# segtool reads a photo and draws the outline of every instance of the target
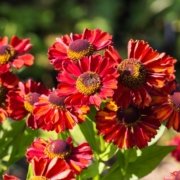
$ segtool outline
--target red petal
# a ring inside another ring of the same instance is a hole
[[[26,54],[24,55],[18,56],[17,59],[14,60],[13,63],[12,63],[15,68],[21,68],[23,65],[30,66],[33,64],[34,60],[34,56],[33,56],[30,54]]]
[[[7,45],[8,43],[8,37],[6,36],[4,37],[0,37],[0,46]]]

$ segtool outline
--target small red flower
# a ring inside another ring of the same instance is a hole
[[[180,178],[180,171],[176,171],[172,172],[170,176],[164,177],[164,180],[179,180]]]
[[[76,147],[73,146],[71,137],[69,138],[65,141],[59,139],[57,140],[45,140],[41,138],[37,138],[39,139],[35,139],[31,146],[27,149],[26,156],[28,161],[30,162],[34,159],[46,159],[51,160],[55,158],[57,158],[60,160],[56,162],[58,162],[63,160],[67,163],[71,170],[73,174],[79,174],[82,170],[90,165],[92,158],[92,151],[88,143],[83,143],[79,145]]]
[[[1,74],[0,79],[0,123],[4,121],[6,118],[8,114],[7,113],[7,96],[8,92],[16,86],[17,86],[19,80],[18,79],[15,75],[9,72],[8,72]]]
[[[4,174],[3,176],[3,180],[21,180],[17,177],[12,175]]]
[[[130,40],[128,43],[128,55],[127,59],[122,60],[120,56],[112,47],[106,51],[105,55],[109,57],[110,55],[114,60],[114,61],[120,63],[117,67],[119,74],[119,81],[118,88],[115,92],[114,97],[118,103],[118,105],[126,107],[130,104],[134,103],[141,107],[149,106],[151,99],[150,90],[153,88],[162,88],[167,82],[171,81],[175,78],[174,73],[174,65],[176,61],[175,59],[169,56],[164,53],[159,53],[151,48],[149,44],[142,40]]]
[[[63,160],[59,161],[58,158],[55,158],[51,160],[46,160],[48,159],[39,158],[41,159],[33,159],[32,162],[33,172],[34,174],[31,178],[30,176],[30,180],[75,180],[67,163]]]
[[[9,91],[7,99],[8,108],[7,111],[9,115],[9,117],[13,119],[18,121],[23,119],[23,118],[27,116],[27,123],[29,127],[34,128],[34,118],[32,114],[33,108],[35,102],[38,101],[40,95],[43,94],[47,94],[49,91],[40,83],[30,80],[28,80],[28,81],[24,83],[20,82],[17,88],[10,91]]]
[[[102,31],[99,29],[91,30],[85,29],[83,33],[81,34],[72,34],[63,36],[59,38],[58,37],[56,41],[49,49],[49,53],[48,51],[50,61],[54,66],[56,70],[61,70],[63,61],[72,60],[78,60],[86,56],[90,55],[95,51],[101,50],[105,48],[112,43],[112,36],[107,33]]]
[[[96,56],[86,57],[77,62],[77,64],[70,62],[68,64],[64,65],[62,73],[59,74],[58,78],[57,78],[60,83],[58,87],[59,89],[59,94],[65,95],[68,96],[66,100],[67,103],[74,105],[91,105],[100,106],[101,102],[107,98],[112,97],[115,89],[117,88],[117,83],[116,76],[117,78],[117,73],[116,69],[112,66],[111,60],[108,58],[103,58],[103,57],[99,55],[94,55]]]
[[[0,38],[0,74],[5,72],[9,71],[10,68],[13,67],[18,69],[25,65],[26,66],[30,66],[33,64],[34,58],[31,54],[28,53],[32,46],[29,39],[21,39],[15,36],[13,36],[8,44],[8,38],[6,37]]]
[[[52,91],[54,92],[49,93],[49,95],[43,95],[39,97],[39,101],[38,102],[34,104],[34,107],[33,114],[35,118],[34,120],[34,124],[36,124],[36,128],[40,128],[48,131],[52,131],[54,130],[58,133],[64,131],[68,129],[72,129],[77,123],[81,123],[85,120],[85,116],[83,116],[84,113],[85,115],[87,111],[86,107],[83,107],[79,109],[75,109],[72,107],[67,107],[65,104],[65,96],[58,96],[57,91]]]
[[[112,142],[118,146],[120,148],[130,148],[135,147],[142,148],[148,145],[148,142],[156,135],[157,131],[160,126],[160,122],[159,121],[149,109],[140,109],[134,105],[131,105],[125,108],[119,107],[117,105],[114,101],[109,101],[111,102],[106,103],[105,107],[103,110],[99,110],[96,115],[96,125],[99,132],[99,134],[103,135],[104,139],[108,142]]]
[[[170,145],[175,145],[176,146],[175,150],[173,150],[171,154],[176,160],[180,162],[180,136],[176,136],[170,141]]]

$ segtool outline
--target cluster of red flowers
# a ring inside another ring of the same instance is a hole
[[[0,122],[1,122],[6,119],[8,115],[7,110],[7,96],[8,92],[14,89],[17,85],[19,81],[18,77],[14,74],[12,73],[13,69],[19,69],[23,67],[25,64],[25,66],[29,66],[33,64],[34,58],[31,54],[28,53],[32,46],[29,39],[19,39],[19,38],[15,36],[11,38],[10,42],[8,42],[8,37],[6,37],[0,38]]]
[[[58,133],[71,129],[78,123],[84,122],[91,106],[95,107],[97,112],[94,120],[99,134],[108,142],[112,142],[119,148],[145,147],[157,133],[157,131],[162,123],[166,122],[167,127],[180,131],[180,93],[175,82],[174,67],[176,60],[168,55],[159,52],[155,50],[146,42],[142,40],[129,40],[127,49],[128,53],[127,58],[122,58],[116,49],[114,48],[111,35],[98,29],[92,30],[85,29],[82,34],[75,34],[65,35],[56,39],[56,42],[48,49],[48,59],[58,73],[57,80],[57,86],[52,89],[47,89],[40,83],[29,80],[26,82],[19,82],[18,78],[12,73],[13,68],[20,68],[24,65],[32,65],[33,61],[33,56],[27,53],[31,47],[28,39],[21,40],[14,36],[9,44],[6,37],[0,39],[0,71],[1,93],[1,102],[0,117],[2,122],[7,116],[16,121],[21,120],[26,117],[27,126],[33,129],[41,129],[49,131],[55,131]],[[71,137],[66,140],[44,140],[40,138],[35,140],[28,149],[26,155],[28,161],[32,164],[34,171],[34,175],[31,180],[37,179],[72,179],[91,163],[92,157],[92,151],[88,143],[83,143],[76,147],[72,146]]]

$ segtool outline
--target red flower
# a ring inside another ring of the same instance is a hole
[[[28,53],[32,46],[29,39],[19,39],[18,37],[14,36],[13,36],[8,44],[8,38],[6,37],[0,38],[0,74],[6,72],[12,67],[14,67],[18,69],[22,67],[23,65],[27,66],[31,66],[33,64],[34,58],[31,54]]]
[[[7,96],[8,92],[12,89],[17,85],[19,80],[18,79],[15,75],[9,72],[8,72],[1,74],[0,79],[0,123],[2,122],[6,119],[7,115],[7,105],[6,100],[7,102]]]
[[[173,152],[171,153],[174,158],[178,161],[180,161],[180,136],[176,136],[170,141],[170,145],[174,145],[177,146],[175,150],[171,151]]]
[[[3,180],[21,180],[17,177],[12,175],[4,174],[3,176]]]
[[[179,180],[180,178],[180,171],[175,171],[173,172],[172,172],[170,176],[166,177],[164,177],[164,180]]]
[[[26,154],[27,160],[31,162],[34,159],[46,159],[50,160],[56,158],[60,159],[57,162],[64,160],[67,163],[71,170],[73,174],[79,174],[84,168],[88,167],[91,162],[92,158],[92,151],[88,143],[83,143],[76,147],[73,146],[71,138],[69,138],[65,141],[61,140],[45,140],[41,138],[37,138],[39,139],[35,139],[31,146],[27,149],[27,153]]]
[[[27,116],[27,122],[28,126],[34,128],[34,119],[32,115],[33,107],[34,103],[39,100],[38,99],[41,94],[47,94],[49,91],[40,83],[35,82],[31,80],[26,81],[25,83],[19,82],[19,86],[11,91],[9,91],[7,101],[8,107],[7,111],[9,115],[9,117],[13,119],[14,120],[21,120],[25,117]]]
[[[149,109],[140,109],[137,107],[133,105],[131,105],[126,108],[122,108],[117,106],[117,104],[113,101],[109,101],[106,105],[104,109],[97,112],[96,119],[96,123],[99,134],[103,135],[105,140],[108,142],[112,142],[118,146],[120,148],[128,148],[137,147],[142,148],[146,146],[151,139],[152,138],[156,135],[157,131],[157,130],[160,126],[160,122],[158,120],[154,115],[153,112],[150,112]]]
[[[155,110],[153,110],[156,115],[157,118],[162,122],[166,121],[167,122],[166,125],[168,128],[172,128],[171,127],[177,131],[180,132],[180,91],[179,90],[175,91],[170,94],[162,94],[160,91],[160,94],[155,96],[154,94],[152,104],[154,109]]]
[[[91,54],[95,51],[97,51],[105,48],[112,43],[112,36],[107,33],[102,31],[99,29],[91,30],[85,29],[83,33],[81,34],[73,34],[62,36],[61,38],[57,38],[56,42],[49,48],[49,58],[51,62],[57,70],[61,70],[62,66],[62,62],[65,60],[78,60],[86,56],[92,55]]]
[[[30,180],[75,180],[67,163],[63,160],[59,161],[58,158],[55,158],[51,160],[50,161],[46,159],[41,158],[39,159],[34,159],[32,160],[33,172],[34,174],[31,178],[30,176]]]
[[[68,64],[64,65],[62,73],[59,74],[58,79],[60,82],[59,87],[58,87],[60,91],[59,94],[62,94],[68,96],[66,100],[67,103],[74,105],[93,105],[100,106],[101,102],[105,99],[113,96],[114,91],[117,87],[117,79],[116,81],[117,74],[116,70],[112,65],[111,60],[107,58],[103,58],[103,57],[99,55],[94,55],[96,56],[86,57],[77,62],[77,64],[70,62]]]
[[[65,104],[65,96],[58,96],[56,91],[52,91],[49,95],[43,95],[39,97],[39,101],[38,102],[34,104],[34,109],[33,113],[35,118],[34,123],[35,125],[36,123],[36,128],[41,128],[45,130],[51,131],[55,130],[58,133],[64,131],[68,129],[72,129],[76,124],[84,121],[86,117],[82,117],[84,113],[85,115],[87,110],[85,106],[80,109],[75,109],[71,107],[67,107]]]
[[[172,81],[175,78],[174,73],[174,65],[176,60],[169,56],[164,53],[159,53],[151,48],[149,44],[142,40],[130,40],[128,44],[128,58],[123,60],[113,48],[109,49],[105,54],[107,56],[111,56],[115,62],[119,62],[118,68],[119,74],[119,83],[118,88],[115,92],[114,97],[120,106],[127,107],[129,104],[134,103],[140,106],[144,107],[150,105],[151,99],[150,90],[153,88],[162,88],[168,81]]]

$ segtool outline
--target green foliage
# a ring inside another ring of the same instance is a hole
[[[151,172],[156,167],[157,167],[164,157],[176,147],[170,146],[159,146],[153,145],[155,146],[150,146],[146,148],[142,149],[141,153],[142,153],[136,160],[136,161],[129,163],[128,166],[127,174],[134,174],[139,178],[144,176]]]
[[[17,161],[24,157],[24,156],[26,149],[30,144],[33,140],[34,138],[38,136],[38,131],[34,131],[30,129],[26,128],[26,125],[24,120],[17,122],[9,120],[8,120],[3,123],[3,124],[0,128],[0,140],[1,138],[0,145],[0,166],[2,166],[0,169],[0,175],[10,166]]]
[[[92,178],[100,174],[102,171],[100,161],[99,163],[96,159],[95,161],[93,161],[91,165],[81,173],[77,179],[79,178],[79,179],[83,180],[87,180],[88,178]]]
[[[175,148],[174,146],[160,146],[154,145],[145,148],[141,150],[132,149],[123,151],[119,151],[117,154],[117,160],[107,173],[102,179],[103,180],[109,180],[107,179],[111,178],[114,180],[120,180],[118,179],[124,180],[128,180],[132,178],[133,176],[138,178],[135,179],[138,179],[148,174],[159,165],[159,164],[165,156]]]
[[[107,180],[112,178],[114,180],[122,179],[123,180],[124,176],[123,173],[124,175],[124,171],[125,163],[124,154],[120,151],[119,150],[116,156],[117,160],[116,161],[109,169],[104,175],[102,178],[102,180]],[[122,163],[119,163],[120,162]]]
[[[87,141],[90,145],[92,149],[96,152],[101,152],[100,138],[97,133],[95,122],[94,123],[95,118],[96,110],[95,108],[91,108],[90,112],[85,121],[85,122],[82,123],[76,126],[74,130],[71,131],[71,135],[72,133],[74,138],[75,143],[78,139],[78,141],[84,137],[83,139]]]

